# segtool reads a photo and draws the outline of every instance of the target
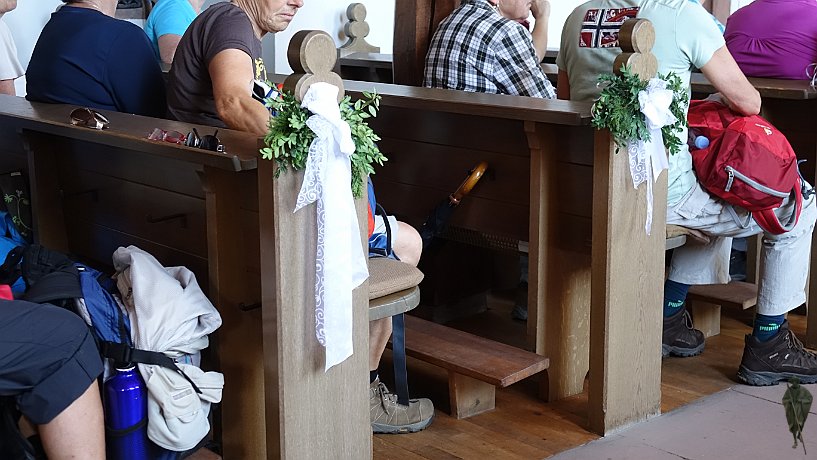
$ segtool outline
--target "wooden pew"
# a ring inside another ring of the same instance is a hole
[[[0,138],[4,147],[2,163],[29,167],[38,242],[97,264],[109,265],[111,254],[120,245],[135,244],[154,254],[165,266],[186,265],[194,271],[225,322],[213,339],[217,356],[214,365],[224,373],[226,383],[221,411],[221,429],[225,458],[340,458],[359,459],[371,455],[371,439],[366,403],[367,356],[361,352],[324,374],[322,354],[314,337],[314,312],[307,311],[313,291],[308,290],[309,256],[315,245],[295,235],[313,235],[314,210],[291,214],[300,184],[299,176],[291,173],[273,181],[273,162],[258,162],[258,138],[244,133],[219,129],[219,137],[228,151],[224,154],[145,139],[153,128],[174,129],[185,133],[193,127],[183,123],[104,111],[112,126],[104,132],[70,125],[68,116],[74,106],[30,103],[21,98],[0,95]],[[356,351],[367,349],[367,283],[355,291],[354,343]],[[365,202],[358,202],[359,222],[365,222]],[[246,312],[241,308],[261,301],[262,308]],[[197,126],[201,134],[211,134],[214,128]]]
[[[806,80],[788,80],[750,77],[749,81],[760,93],[762,100],[761,114],[785,134],[800,158],[808,160],[800,170],[806,179],[813,185],[817,174],[817,134],[812,127],[811,116],[817,109],[817,90]],[[693,289],[694,293],[693,305],[696,327],[700,326],[707,335],[716,334],[720,329],[720,306],[739,304],[743,308],[754,306],[756,302],[756,288],[752,289],[743,283],[731,283],[726,287],[698,287]],[[693,99],[702,99],[717,91],[702,73],[693,73],[690,82]],[[808,315],[808,324],[805,344],[812,348],[817,347],[817,315]],[[817,237],[813,237],[812,248],[812,265],[809,286],[817,286]],[[558,68],[552,64],[542,64],[542,69],[551,81],[556,82]],[[750,263],[747,268],[750,281],[756,278],[756,266]],[[755,253],[758,249],[751,247],[749,253]]]
[[[339,73],[344,80],[350,80],[367,81],[381,83],[389,83],[393,82],[392,60],[392,55],[380,53],[362,52],[355,52],[339,57]]]
[[[425,214],[465,167],[451,169],[440,164],[471,166],[475,156],[488,157],[495,169],[495,180],[481,185],[455,217],[456,224],[530,241],[531,278],[541,280],[531,291],[531,320],[538,353],[559,358],[549,371],[551,397],[559,397],[580,392],[587,369],[591,368],[589,408],[591,429],[603,434],[660,412],[659,308],[664,233],[643,234],[645,191],[631,189],[624,155],[616,155],[608,134],[589,127],[589,104],[346,82],[354,97],[374,86],[383,96],[381,116],[371,121],[393,166],[380,171],[379,189],[388,188],[394,208],[407,216]],[[107,112],[116,127],[102,132],[69,126],[66,118],[72,107],[36,105],[18,99],[0,104],[2,125],[23,131],[29,147],[39,214],[55,222],[40,233],[44,240],[80,253],[133,241],[124,207],[113,211],[120,236],[83,243],[86,233],[61,236],[78,218],[66,213],[59,220],[45,210],[59,211],[64,177],[84,168],[96,173],[100,163],[121,175],[110,177],[203,200],[193,188],[202,169],[206,186],[203,198],[207,228],[207,270],[211,283],[210,294],[225,316],[224,338],[219,344],[223,371],[267,392],[262,405],[253,390],[232,395],[243,402],[223,406],[234,411],[230,427],[225,423],[225,449],[229,430],[242,459],[258,456],[257,446],[265,443],[268,455],[295,458],[306,452],[330,452],[339,457],[365,452],[370,439],[360,440],[360,431],[368,432],[355,385],[365,385],[365,369],[357,378],[339,370],[325,375],[276,358],[287,351],[298,357],[310,322],[290,307],[302,302],[282,290],[293,268],[286,264],[304,247],[294,244],[283,247],[277,225],[291,225],[292,215],[279,216],[281,194],[275,191],[287,183],[271,180],[272,163],[260,162],[257,171],[237,171],[235,164],[249,168],[256,157],[255,139],[239,133],[221,132],[228,156],[143,139],[155,127],[186,131],[188,125]],[[242,350],[255,349],[243,327],[264,329],[263,356],[228,352],[230,344]],[[261,317],[243,317],[238,306],[257,302],[258,284],[266,286]],[[664,175],[655,188],[655,221],[663,220],[666,180]],[[255,240],[272,276],[246,277],[244,267],[259,264]],[[347,404],[344,423],[330,424],[338,412],[309,410],[319,404]],[[342,398],[321,382],[336,377],[349,392]],[[163,241],[168,231],[155,233],[156,247],[190,256]],[[336,425],[346,436],[324,433],[305,440],[317,430]],[[82,180],[71,191],[80,196],[95,196]],[[356,331],[365,331],[365,313],[355,318]],[[249,234],[255,223],[253,210],[258,210],[259,237]],[[407,173],[422,181],[418,185],[399,181]],[[173,212],[157,223],[179,224]],[[75,158],[84,159],[83,167],[67,168]],[[320,394],[300,402],[297,397],[311,391]],[[593,294],[582,289],[592,277]],[[591,363],[585,344],[591,334]],[[162,261],[172,265],[181,256]],[[588,306],[592,311],[592,326],[588,320]]]
[[[450,225],[530,243],[530,279],[535,280],[530,291],[528,325],[536,352],[549,358],[547,395],[553,400],[581,392],[587,371],[591,366],[590,415],[592,429],[602,434],[659,412],[660,354],[642,350],[657,350],[660,339],[660,309],[653,308],[661,299],[664,232],[655,232],[649,237],[643,234],[644,193],[625,186],[629,174],[622,155],[614,155],[608,136],[589,127],[590,104],[346,81],[347,91],[354,97],[372,88],[383,96],[380,115],[369,123],[382,138],[379,145],[389,158],[388,167],[377,170],[378,199],[407,222],[418,224],[475,161],[487,160],[493,170],[492,178],[484,179],[454,215]],[[661,203],[667,180],[662,176],[657,185],[655,203]],[[640,277],[647,290],[638,292],[632,284]],[[658,204],[654,220],[661,222],[664,210]],[[595,279],[593,297],[585,287]],[[634,379],[640,395],[631,394]],[[590,309],[598,322],[590,324]]]

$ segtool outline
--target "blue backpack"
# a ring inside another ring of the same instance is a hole
[[[80,310],[84,304],[84,312],[79,313],[86,313],[92,324],[91,330],[98,345],[102,348],[102,344],[109,343],[118,343],[132,347],[133,345],[130,334],[130,322],[114,297],[116,287],[111,278],[90,267],[79,263],[75,263],[79,276],[80,285],[82,293],[83,303],[77,305]]]
[[[24,280],[21,275],[19,264],[22,258],[23,249],[29,244],[19,232],[13,222],[12,216],[7,211],[0,211],[0,258],[4,261],[0,269],[0,284],[7,284],[11,286],[12,291],[15,296],[22,294],[26,289],[26,285]]]

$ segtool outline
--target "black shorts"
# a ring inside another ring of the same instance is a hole
[[[100,356],[88,327],[80,317],[69,311],[55,306],[18,301],[0,300],[0,396],[14,396],[21,412],[35,424],[44,424],[49,422],[82,395],[103,370]]]

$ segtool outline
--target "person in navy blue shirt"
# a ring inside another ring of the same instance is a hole
[[[165,89],[161,71],[148,38],[140,28],[132,23],[114,18],[117,0],[64,0],[65,4],[52,14],[50,19],[43,29],[35,47],[27,71],[27,99],[32,101],[70,104],[164,118],[166,112]]]

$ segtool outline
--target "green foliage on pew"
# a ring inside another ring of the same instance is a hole
[[[276,116],[271,118],[269,130],[264,139],[265,147],[261,149],[262,158],[276,161],[277,165],[276,176],[287,169],[300,170],[305,168],[310,145],[315,137],[314,133],[305,123],[312,114],[295,99],[295,95],[285,90],[280,97],[266,100],[267,106],[275,110]],[[381,96],[375,93],[363,92],[363,98],[354,102],[347,95],[340,103],[341,118],[350,125],[352,138],[355,144],[355,152],[351,155],[352,177],[352,191],[356,198],[362,197],[365,187],[364,177],[374,173],[373,164],[382,165],[387,159],[379,149],[376,143],[380,139],[369,126],[365,119],[377,116]]]
[[[592,125],[598,129],[609,129],[617,145],[616,154],[621,146],[626,149],[628,143],[638,141],[649,141],[651,137],[639,101],[639,93],[647,88],[648,81],[643,81],[627,67],[622,67],[621,75],[607,74],[600,75],[598,80],[602,90],[592,109]],[[661,131],[665,148],[672,154],[678,154],[682,141],[673,134],[681,131],[686,125],[685,109],[688,105],[689,97],[687,92],[683,89],[680,78],[672,72],[666,75],[658,75],[659,79],[664,80],[667,84],[666,88],[673,91],[673,99],[670,105],[670,110],[677,120],[674,124],[664,126]]]

